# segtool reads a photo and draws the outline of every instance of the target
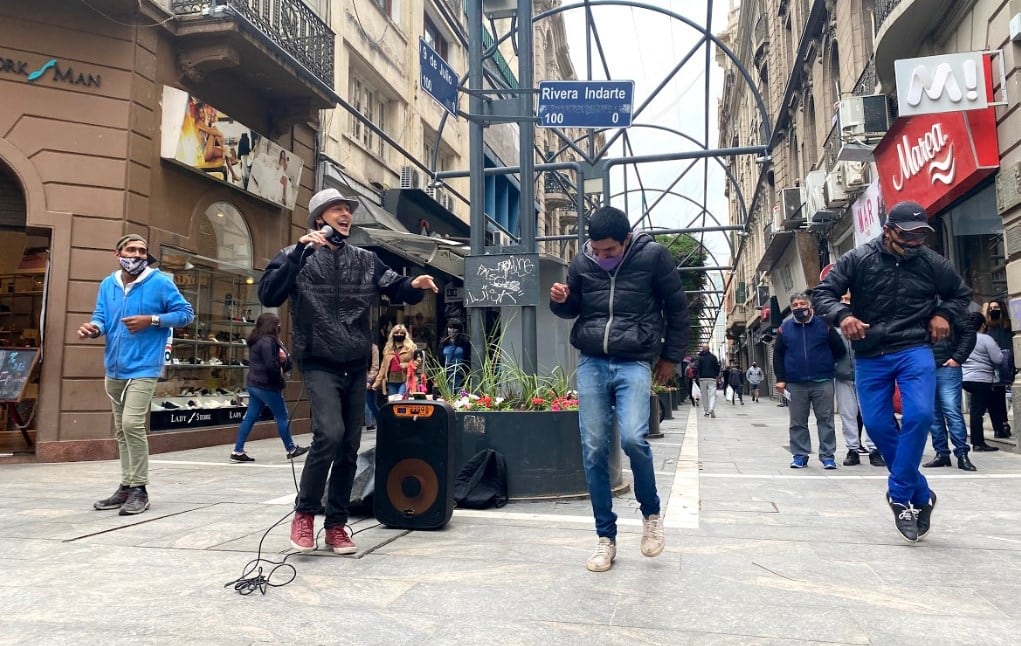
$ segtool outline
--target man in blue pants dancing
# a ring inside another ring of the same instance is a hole
[[[932,230],[923,207],[913,202],[901,202],[891,208],[880,236],[844,255],[812,294],[816,313],[840,329],[853,345],[856,357],[856,383],[864,423],[889,468],[887,502],[893,511],[896,529],[905,540],[914,543],[928,534],[937,497],[931,490],[919,467],[933,417],[936,381],[932,344],[948,338],[951,320],[965,314],[972,294],[948,260],[923,244]],[[894,417],[893,402],[895,384],[901,392],[903,411],[900,429]],[[840,303],[841,296],[851,290],[851,305]]]

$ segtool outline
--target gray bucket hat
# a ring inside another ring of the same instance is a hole
[[[338,202],[347,202],[352,213],[357,209],[360,201],[355,198],[344,196],[337,188],[328,188],[318,192],[311,198],[308,206],[309,212],[309,217],[308,224],[310,229],[316,228],[316,221],[329,206]]]

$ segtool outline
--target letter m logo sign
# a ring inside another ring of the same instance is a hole
[[[981,51],[901,60],[895,62],[896,79],[899,111],[900,116],[981,109],[988,106],[987,88],[989,69],[985,56]]]

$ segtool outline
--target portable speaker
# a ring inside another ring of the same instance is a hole
[[[387,526],[408,529],[438,529],[448,523],[453,513],[454,451],[454,412],[448,404],[440,401],[412,400],[387,403],[377,416],[374,509],[376,519]]]

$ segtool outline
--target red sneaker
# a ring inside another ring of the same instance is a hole
[[[310,551],[314,549],[314,515],[300,512],[295,512],[292,522],[290,537],[291,544],[294,549],[300,551]]]
[[[348,536],[343,526],[326,528],[325,532],[326,536],[325,540],[327,545],[335,554],[355,554],[358,548]]]

